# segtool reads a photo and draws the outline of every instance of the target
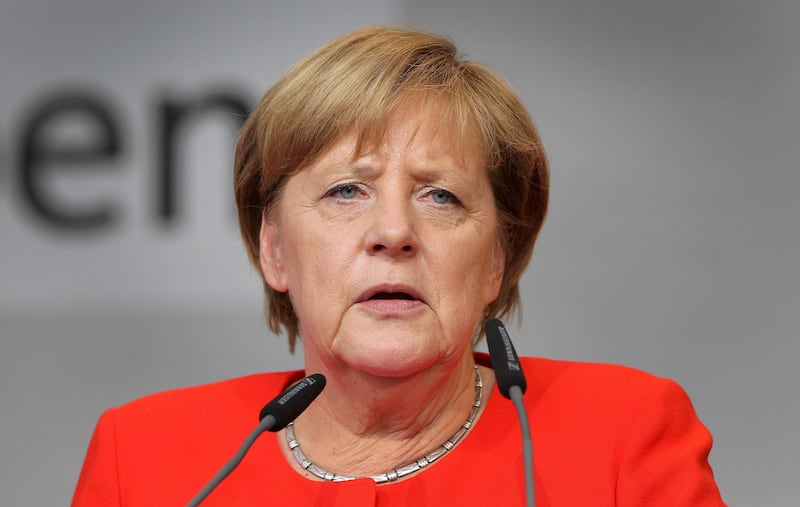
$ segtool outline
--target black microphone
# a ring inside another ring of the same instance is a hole
[[[259,417],[260,423],[248,436],[238,451],[197,494],[187,505],[187,507],[195,507],[201,503],[238,465],[257,438],[265,431],[279,431],[301,414],[321,392],[326,384],[326,378],[321,374],[317,373],[306,377],[288,388],[268,403],[260,412]]]
[[[323,374],[315,373],[303,379],[286,390],[280,395],[264,406],[259,415],[259,420],[263,422],[267,418],[271,416],[275,422],[267,430],[275,432],[279,431],[301,414],[321,392],[327,383]]]
[[[509,391],[512,386],[518,386],[523,394],[526,390],[527,385],[517,353],[503,324],[499,319],[493,318],[487,320],[485,327],[488,348],[498,387],[503,396],[510,399],[511,395]]]
[[[533,449],[528,419],[522,398],[527,386],[520,362],[507,331],[501,321],[495,318],[490,318],[485,325],[485,331],[491,362],[494,372],[498,389],[504,397],[511,399],[515,406],[518,416],[522,435],[523,453],[525,468],[526,498],[528,507],[533,507],[535,503],[535,494],[533,456]]]

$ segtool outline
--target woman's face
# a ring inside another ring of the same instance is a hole
[[[354,160],[355,136],[346,136],[310,167],[289,178],[271,221],[261,226],[261,264],[267,282],[277,291],[288,291],[299,320],[307,367],[350,367],[373,375],[397,377],[413,374],[436,364],[459,361],[471,352],[471,337],[485,306],[497,297],[503,274],[503,254],[497,241],[495,204],[484,160],[475,143],[456,143],[446,125],[438,124],[435,113],[420,117],[414,106],[401,109],[392,121],[381,145]]]

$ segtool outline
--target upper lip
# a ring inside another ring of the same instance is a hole
[[[357,302],[366,301],[380,293],[401,293],[406,294],[415,300],[424,301],[418,291],[414,288],[408,285],[396,283],[382,283],[368,288],[359,295]]]

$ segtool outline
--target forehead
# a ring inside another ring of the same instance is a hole
[[[476,125],[473,119],[445,101],[422,96],[407,98],[389,113],[372,121],[365,121],[351,128],[324,152],[323,156],[335,151],[348,150],[352,160],[372,155],[396,155],[400,152],[429,160],[450,159],[457,164],[463,166],[470,164],[486,165],[487,155]]]

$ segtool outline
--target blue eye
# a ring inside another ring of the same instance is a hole
[[[430,192],[431,199],[438,204],[458,204],[459,200],[450,192],[442,189],[437,189]]]
[[[348,200],[356,198],[359,194],[359,189],[356,185],[352,184],[343,184],[337,186],[328,192],[327,196],[336,197],[340,197],[344,199]]]

